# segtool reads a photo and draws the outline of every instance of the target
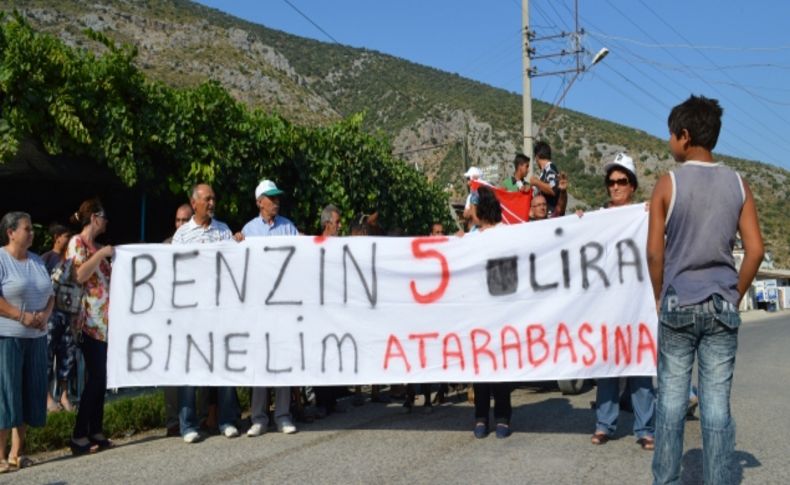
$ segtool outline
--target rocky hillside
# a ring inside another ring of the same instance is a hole
[[[366,127],[373,131],[381,130],[391,137],[393,152],[422,169],[427,176],[446,186],[452,198],[464,191],[460,175],[468,164],[482,166],[487,178],[495,182],[512,170],[510,162],[521,143],[521,101],[518,95],[452,74],[377,52],[314,41],[253,24],[185,0],[24,0],[0,0],[2,11],[19,10],[37,29],[55,34],[70,44],[94,50],[102,49],[84,35],[85,28],[100,31],[117,41],[137,45],[139,66],[151,77],[175,86],[192,86],[209,78],[217,80],[239,100],[268,112],[274,111],[297,123],[319,124],[364,111]],[[600,167],[618,151],[628,151],[637,162],[641,185],[639,195],[646,198],[656,179],[673,165],[666,142],[643,132],[567,110],[559,110],[539,135],[553,146],[557,164],[571,175],[571,194],[579,206],[595,207],[603,201]],[[739,170],[751,184],[757,198],[764,233],[778,265],[790,267],[790,216],[784,209],[790,201],[789,171],[757,162],[723,157],[724,161]],[[537,101],[533,103],[535,121],[542,119],[549,106]]]

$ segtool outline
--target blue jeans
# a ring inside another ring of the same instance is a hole
[[[735,424],[730,412],[730,393],[734,368],[740,317],[735,306],[716,293],[702,303],[681,307],[677,305],[677,297],[670,287],[662,303],[659,318],[658,395],[655,450],[652,468],[655,484],[679,483],[680,479],[685,417],[689,397],[691,376],[695,355],[698,361],[699,400],[703,447],[703,477],[706,484],[727,484],[732,482],[731,466],[735,437]]]
[[[182,386],[178,388],[178,401],[179,411],[178,415],[181,435],[183,436],[188,433],[198,431],[200,425],[196,410],[196,392],[197,388],[193,387]],[[239,413],[237,395],[236,397],[235,387],[217,387],[218,401],[217,406],[218,420],[220,427],[227,425],[234,425]]]
[[[638,439],[645,437],[653,437],[654,431],[655,399],[652,377],[648,376],[626,377],[634,415],[633,432]],[[596,403],[596,432],[602,432],[609,436],[613,435],[615,431],[619,414],[619,378],[604,378],[597,380]]]

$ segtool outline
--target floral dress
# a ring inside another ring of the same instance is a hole
[[[98,267],[84,283],[80,311],[76,318],[76,326],[81,329],[88,336],[99,341],[106,342],[107,336],[111,266],[109,261],[103,258]],[[93,255],[100,247],[91,247],[84,241],[80,235],[74,235],[69,242],[66,253],[66,258],[73,260],[73,270],[75,271]]]

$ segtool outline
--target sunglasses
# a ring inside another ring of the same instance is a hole
[[[616,185],[623,187],[627,186],[630,184],[628,178],[620,178],[616,179],[607,179],[606,183],[608,187],[612,187]]]

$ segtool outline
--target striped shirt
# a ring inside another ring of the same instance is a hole
[[[9,254],[5,248],[0,248],[0,296],[16,308],[24,308],[25,312],[41,311],[45,309],[49,299],[53,294],[52,283],[44,263],[38,255],[28,252],[26,259],[20,261]],[[37,338],[47,335],[47,329],[39,330],[25,327],[16,319],[0,316],[0,336],[6,337],[29,338]]]
[[[232,239],[233,235],[229,227],[224,223],[216,220],[212,218],[208,227],[205,227],[195,222],[194,217],[180,227],[173,236],[172,241],[173,244],[208,243],[223,241]]]

